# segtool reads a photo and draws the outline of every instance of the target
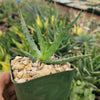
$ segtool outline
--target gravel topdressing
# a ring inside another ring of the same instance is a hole
[[[65,71],[70,70],[72,70],[70,63],[67,62],[63,64],[57,64],[53,65],[53,64],[48,65],[44,63],[42,63],[38,60],[34,63],[27,57],[16,56],[15,59],[14,58],[11,62],[11,67],[13,71],[14,81],[17,81],[15,82],[20,83],[33,79],[43,76],[56,73]]]

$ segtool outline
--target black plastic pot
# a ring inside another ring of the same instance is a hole
[[[62,72],[54,74],[49,75],[34,79],[28,81],[23,83],[17,83],[14,81],[12,72],[11,67],[11,63],[10,65],[11,75],[11,79],[14,85],[17,97],[17,100],[67,100],[68,98],[69,93],[72,79],[73,74],[74,70],[75,69],[71,70]]]

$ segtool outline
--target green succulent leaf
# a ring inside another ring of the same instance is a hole
[[[96,76],[100,76],[100,71],[95,71],[97,72],[91,72],[91,75]]]
[[[20,12],[20,16],[21,22],[23,33],[27,41],[30,48],[31,53],[34,57],[39,58],[41,56],[41,52],[39,50],[37,46],[32,38],[32,37],[29,32],[27,28],[26,24],[22,15],[21,10]]]
[[[14,47],[11,51],[18,54],[22,56],[26,56],[28,57],[34,62],[37,60],[34,58],[33,57],[31,54],[26,51],[19,49],[15,48]]]
[[[62,63],[69,62],[81,59],[91,56],[92,55],[78,55],[80,56],[75,56],[66,58],[54,59],[46,60],[42,60],[42,62],[50,64],[58,64]]]
[[[45,48],[45,50],[49,50],[48,49],[50,45],[50,41],[48,36],[46,36]]]
[[[50,58],[55,52],[58,48],[60,44],[65,36],[65,33],[61,33],[63,34],[58,34],[57,37],[52,44],[48,50],[46,51],[45,52],[42,58],[40,59],[47,60],[45,59],[50,59]]]
[[[80,17],[81,13],[81,11],[76,18],[68,25],[67,26],[64,30],[66,32],[67,31],[68,32],[71,27],[72,29],[72,27],[78,19]]]
[[[44,53],[45,45],[43,37],[40,29],[36,23],[36,29],[38,40],[40,48],[42,55]]]

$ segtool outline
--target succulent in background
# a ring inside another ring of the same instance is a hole
[[[0,37],[1,37],[3,33],[2,32],[0,29]]]
[[[97,91],[99,91],[100,85],[100,70],[99,72],[100,68],[100,51],[99,53],[100,48],[99,49],[98,44],[93,46],[92,46],[90,50],[90,47],[85,45],[85,50],[84,48],[85,55],[86,55],[90,53],[93,55],[87,58],[81,59],[75,63],[72,64],[74,64],[77,71],[77,73],[75,77],[76,80],[82,80],[86,81],[90,83],[96,87],[97,87],[96,90]]]
[[[5,53],[4,49],[0,46],[0,61],[4,59]]]
[[[12,57],[8,54],[6,54],[5,59],[2,61],[0,61],[0,65],[1,65],[0,71],[3,70],[1,71],[6,71],[10,70],[9,65],[9,59]]]
[[[0,21],[2,25],[2,31],[7,31],[8,29],[14,21],[18,21],[18,18],[17,20],[18,16],[18,11],[17,13],[18,9],[17,11],[16,1],[14,0],[13,0],[10,2],[6,1],[8,0],[3,0],[1,5],[0,6],[0,13],[1,11],[0,16]]]
[[[92,87],[90,83],[83,81],[82,82],[78,80],[77,81],[73,81],[73,82],[70,95],[70,99],[68,100],[95,100],[95,94],[92,93],[94,89],[93,85]]]
[[[74,41],[78,47],[81,47],[81,51],[84,53],[85,44],[86,45],[90,47],[90,48],[94,45],[96,44],[97,40],[96,41],[96,36],[95,35],[91,35],[83,33],[81,34],[77,35],[79,36],[74,37]]]
[[[82,29],[79,25],[75,25],[74,23],[74,27],[72,29],[73,34],[78,34],[76,35],[81,34],[82,34]]]
[[[3,42],[1,41],[0,44],[0,71],[4,71],[9,70],[9,62],[8,61],[11,57],[9,53],[8,54],[8,50],[6,50],[6,47],[5,40],[3,40]],[[1,40],[3,39],[6,39],[4,38],[1,39],[0,37]],[[9,46],[8,45],[8,47],[9,47]]]
[[[29,51],[29,49],[26,42],[24,35],[23,36],[21,28],[17,25],[13,25],[9,30],[9,33],[10,41],[11,39],[13,46],[14,44],[13,48],[15,46],[17,48],[27,51]],[[10,50],[13,52],[12,48]]]

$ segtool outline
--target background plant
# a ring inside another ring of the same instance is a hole
[[[87,84],[90,84],[94,87],[96,88],[93,88],[93,91],[96,91],[93,93],[97,93],[96,94],[100,92],[99,86],[100,82],[99,77],[100,73],[99,69],[100,71],[100,51],[99,53],[100,46],[98,44],[98,39],[97,39],[95,34],[93,35],[91,35],[83,34],[83,32],[80,39],[80,35],[76,36],[78,38],[74,38],[76,39],[76,43],[79,44],[75,46],[79,48],[78,50],[77,48],[77,52],[78,52],[82,53],[87,54],[91,53],[92,55],[93,56],[77,61],[78,62],[73,62],[74,66],[75,65],[77,72],[75,79],[76,80],[85,81],[89,83]],[[87,35],[88,37],[85,36]],[[87,38],[84,38],[85,37]]]
[[[74,81],[72,85],[71,92],[69,100],[88,100],[86,99],[91,100],[95,100],[95,95],[93,93],[94,88],[95,87],[91,86],[92,85],[87,82],[83,81],[76,80],[78,81]]]

